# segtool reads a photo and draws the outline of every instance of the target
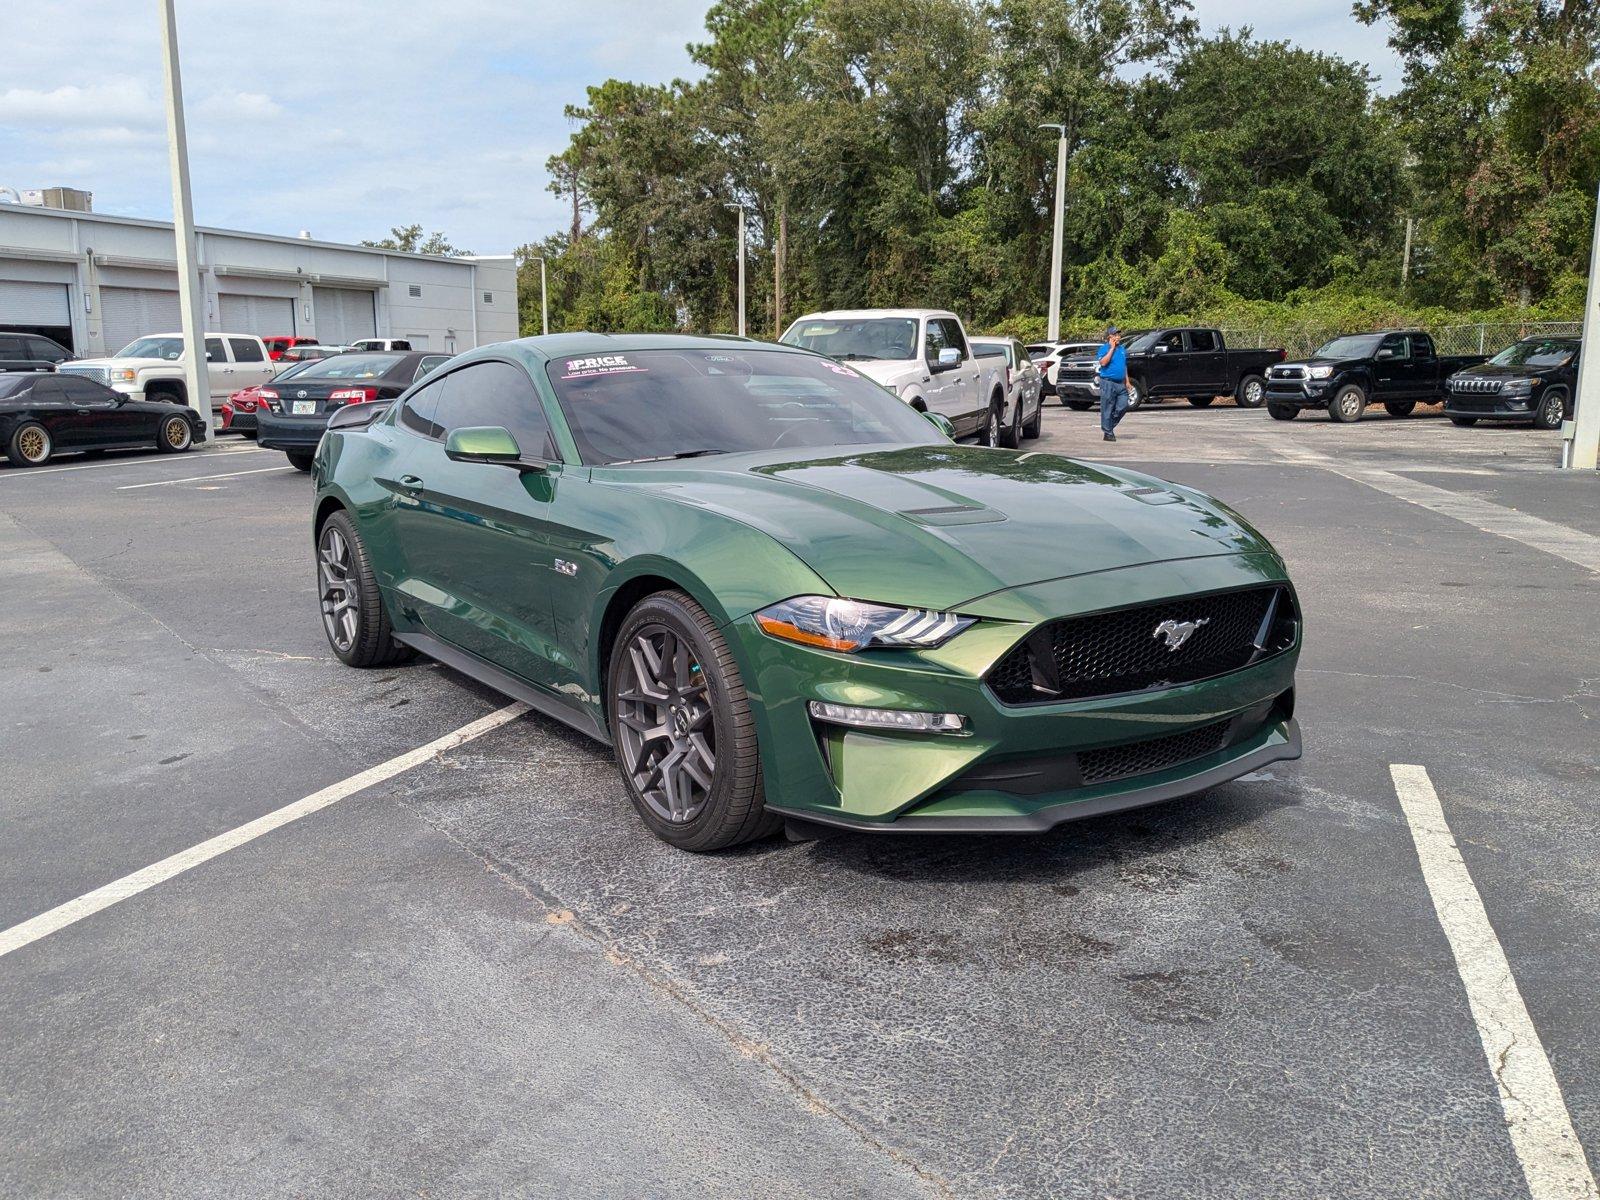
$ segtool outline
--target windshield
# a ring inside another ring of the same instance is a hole
[[[888,392],[848,368],[817,358],[784,352],[683,349],[554,359],[546,370],[585,463],[601,464],[663,458],[700,452],[760,451],[786,447],[928,444],[943,440],[927,419]]]
[[[1527,339],[1512,345],[1489,360],[1490,365],[1543,369],[1559,367],[1567,364],[1576,352],[1578,343],[1567,340],[1537,339]]]
[[[379,354],[369,354],[336,355],[308,363],[298,378],[349,379],[370,379],[386,374],[404,355],[395,353]]]
[[[143,337],[132,342],[116,353],[116,358],[153,358],[175,361],[181,356],[183,345],[182,337]]]
[[[861,319],[814,319],[798,321],[780,340],[785,344],[811,350],[841,361],[906,360],[917,358],[917,321],[913,318],[865,318]]]
[[[1321,346],[1314,352],[1313,357],[1331,359],[1366,358],[1375,354],[1383,338],[1383,334],[1367,334],[1365,335],[1346,335],[1335,338]]]

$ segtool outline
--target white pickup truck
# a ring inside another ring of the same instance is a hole
[[[864,309],[813,313],[797,319],[779,339],[785,344],[812,350],[845,363],[887,388],[919,411],[942,415],[952,424],[957,437],[976,436],[981,444],[999,446],[1005,405],[1004,359],[975,357],[960,319],[949,311],[921,309]]]
[[[84,375],[136,399],[165,400],[179,404],[188,404],[184,374],[183,339],[180,333],[166,333],[140,337],[110,357],[63,362],[58,369],[61,373]],[[252,335],[209,333],[204,335],[212,407],[217,410],[232,392],[272,381],[279,367],[271,361],[261,338]]]

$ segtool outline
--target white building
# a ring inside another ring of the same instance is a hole
[[[225,332],[307,336],[332,345],[369,337],[407,338],[414,348],[453,353],[518,336],[517,267],[511,256],[448,258],[278,236],[202,228],[197,233],[206,329]],[[54,338],[83,358],[113,353],[141,335],[180,329],[173,226],[169,223],[0,202],[0,328],[30,330]]]

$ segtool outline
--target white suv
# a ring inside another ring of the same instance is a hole
[[[175,332],[140,337],[110,357],[69,361],[59,366],[60,373],[84,375],[136,399],[164,400],[187,405],[183,336]],[[232,392],[266,383],[277,375],[277,366],[270,359],[261,338],[254,335],[207,333],[204,338],[212,407],[217,410]]]

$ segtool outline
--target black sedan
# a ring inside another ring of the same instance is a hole
[[[415,382],[449,359],[449,355],[418,352],[345,353],[310,364],[282,384],[271,383],[261,388],[260,397],[265,404],[258,416],[258,446],[284,450],[292,466],[309,472],[317,446],[332,414],[349,405],[394,399]]]
[[[200,414],[169,402],[136,400],[85,377],[52,373],[0,373],[0,444],[10,462],[17,467],[44,465],[55,453],[150,446],[166,452],[186,451],[206,437]]]

